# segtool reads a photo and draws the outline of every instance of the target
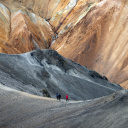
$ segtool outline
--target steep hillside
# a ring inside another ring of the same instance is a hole
[[[0,32],[1,30],[0,37],[0,52],[3,53],[13,54],[22,53],[28,52],[38,48],[44,49],[49,48],[50,45],[52,41],[55,37],[55,35],[51,28],[51,27],[48,22],[44,19],[35,14],[36,13],[31,12],[23,7],[21,5],[18,9],[17,4],[12,4],[16,2],[11,3],[13,1],[6,1],[10,3],[7,4],[0,3]],[[6,2],[5,0],[4,2]]]
[[[127,47],[128,15],[128,0],[46,0],[7,0],[1,0],[0,3],[0,52],[3,53],[16,54],[28,52],[38,48],[45,49],[53,49],[65,57],[70,59],[84,66],[86,66],[90,69],[94,70],[105,76],[112,82],[119,84],[127,89],[127,81],[128,76],[127,72],[128,68],[127,64],[128,56],[127,52],[128,48]]]
[[[107,76],[110,81],[113,82],[120,84],[126,81],[128,77],[127,70],[128,72],[128,65],[127,67],[128,61],[128,52],[127,54],[128,49],[127,45],[128,39],[127,40],[128,33],[127,35],[128,27],[128,1],[126,0],[121,1],[119,0],[103,0],[91,8],[86,15],[85,15],[79,20],[73,24],[70,25],[64,33],[59,32],[59,36],[58,38],[54,43],[51,48],[58,51],[60,54],[72,60],[81,64],[82,65],[86,65],[87,67],[96,71],[103,75]]]
[[[93,99],[94,98],[100,97],[111,94],[114,92],[122,89],[119,85],[113,84],[108,81],[103,77],[95,71],[89,70],[85,67],[71,61],[63,57],[53,50],[39,50],[31,52],[30,52],[18,55],[16,55],[0,54],[0,83],[1,83],[12,88],[13,88],[26,92],[37,95],[41,95],[42,97],[42,90],[47,90],[51,97],[55,97],[57,92],[62,94],[62,98],[65,98],[65,95],[68,94],[70,95],[70,99],[79,100]]]
[[[0,127],[3,128],[21,128],[19,127],[26,128],[57,128],[55,127],[63,128],[68,127],[72,128],[77,127],[82,128],[86,127],[87,128],[127,128],[128,126],[128,108],[127,110],[128,102],[128,91],[124,90],[113,94],[112,95],[96,99],[89,101],[70,101],[66,103],[64,99],[60,102],[54,99],[43,98],[41,97],[32,95],[14,90],[9,88],[2,85],[0,85]]]

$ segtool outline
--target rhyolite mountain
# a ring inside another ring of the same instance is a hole
[[[86,100],[101,97],[107,95],[109,95],[116,91],[122,90],[122,89],[119,85],[110,83],[107,79],[106,77],[102,77],[101,75],[94,71],[88,69],[84,66],[82,66],[70,60],[65,58],[57,53],[56,51],[52,50],[48,50],[46,49],[42,50],[38,49],[38,50],[21,54],[14,55],[0,53],[0,83],[6,86],[8,86],[15,89],[33,94],[43,96],[42,91],[42,90],[46,90],[48,92],[50,96],[54,98],[56,97],[56,93],[60,93],[65,100],[65,94],[69,94],[70,98],[70,99],[77,100]]]
[[[121,86],[127,88],[127,82],[128,78],[127,73],[127,52],[128,4],[128,0],[48,0],[1,0],[0,3],[0,128],[66,128],[79,128],[128,128],[128,91],[123,89]],[[56,93],[60,93],[62,97],[61,101],[56,100]],[[64,101],[67,93],[69,96],[69,102]]]
[[[98,72],[103,76],[107,76],[107,77],[111,82],[119,84],[123,87],[127,89],[128,77],[128,65],[128,52],[127,54],[128,49],[127,45],[128,39],[127,40],[128,32],[128,1],[126,0],[39,0],[1,0],[0,3],[0,52],[3,53],[14,54],[18,54],[28,52],[34,50],[38,48],[43,49],[53,49],[63,56],[72,60],[80,64]]]

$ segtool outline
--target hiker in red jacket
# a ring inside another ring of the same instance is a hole
[[[66,101],[70,100],[68,99],[68,95],[66,95]]]

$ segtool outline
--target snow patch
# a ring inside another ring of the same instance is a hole
[[[37,21],[36,16],[34,13],[31,13],[32,20],[36,25]]]
[[[55,43],[54,42],[57,40],[53,40],[51,44],[51,45]]]
[[[15,17],[21,13],[22,14],[24,14],[24,12],[20,10],[19,10],[15,13],[14,13],[13,17]]]
[[[7,9],[4,5],[0,3],[0,6],[2,10],[3,10],[5,15],[8,20],[9,18],[9,14],[8,16],[7,10],[9,13],[9,9],[8,11]]]
[[[48,22],[44,19],[43,18],[44,21],[50,28],[52,31],[51,26],[49,23],[50,22]]]
[[[65,7],[65,10],[69,9],[75,6],[78,0],[71,0],[69,4]]]

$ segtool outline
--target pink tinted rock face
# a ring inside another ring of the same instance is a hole
[[[128,65],[128,52],[127,54],[128,49],[127,45],[128,39],[127,40],[128,22],[128,10],[127,5],[128,7],[128,3],[126,0],[124,1],[120,1],[116,0],[112,1],[108,0],[104,0],[93,6],[91,8],[83,18],[82,18],[74,25],[70,24],[72,25],[64,31],[65,32],[60,33],[58,38],[51,47],[51,48],[56,50],[62,55],[70,59],[98,72],[103,75],[107,76],[110,81],[116,83],[120,84],[127,80],[128,76],[127,72],[128,68],[127,63]]]

